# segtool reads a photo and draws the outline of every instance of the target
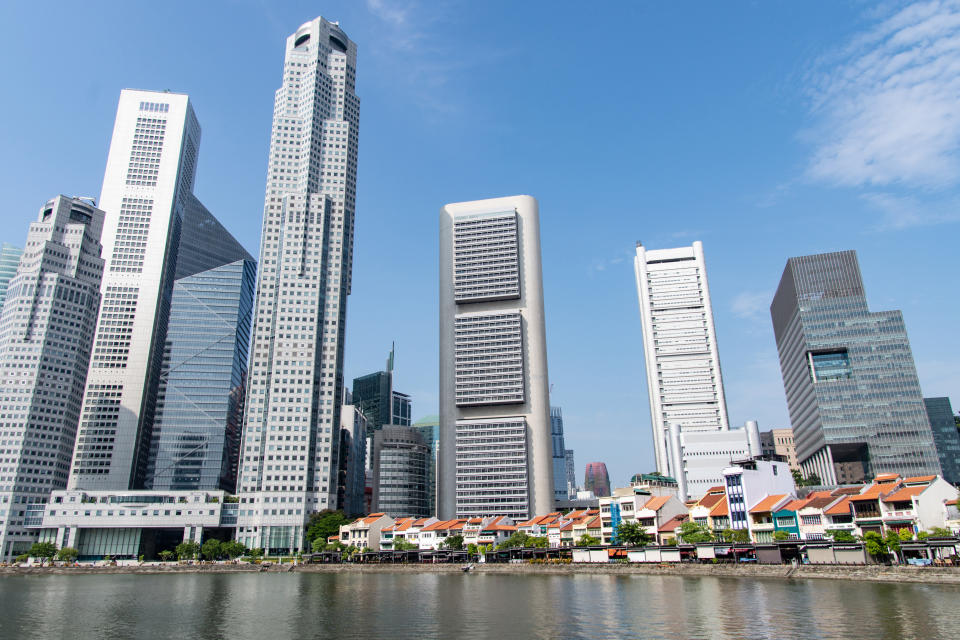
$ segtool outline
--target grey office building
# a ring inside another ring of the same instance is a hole
[[[798,460],[805,476],[817,474],[824,483],[854,482],[886,471],[911,476],[942,473],[940,467],[901,311],[869,312],[855,251],[789,258],[771,306],[771,313]]]
[[[924,398],[926,410],[930,421],[935,444],[940,461],[944,479],[951,483],[956,484],[960,483],[960,438],[949,397]]]
[[[429,512],[432,516],[437,514],[437,459],[439,447],[439,415],[429,415],[413,423],[412,428],[419,431],[430,449],[427,474]]]
[[[425,517],[431,515],[429,507],[428,472],[430,449],[422,435],[418,430],[408,426],[386,425],[374,432],[372,449],[373,463],[373,509],[395,517]]]
[[[2,309],[9,281],[16,275],[20,259],[23,253],[22,249],[13,245],[4,242],[0,248],[0,312]]]
[[[564,440],[564,429],[562,411],[560,407],[550,407],[551,436],[552,444],[554,491],[554,501],[563,501],[569,498],[565,441]]]

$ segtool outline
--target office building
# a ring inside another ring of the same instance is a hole
[[[356,46],[335,23],[319,17],[304,24],[287,38],[282,83],[275,96],[258,279],[241,456],[239,540],[249,547],[263,547],[270,553],[287,553],[305,548],[304,524],[311,513],[337,506],[344,347],[347,297],[351,288],[359,114],[359,101],[355,94]]]
[[[440,213],[440,401],[439,518],[493,515],[522,519],[552,511],[554,492],[538,207],[535,199],[527,195],[445,205]]]
[[[815,473],[825,484],[836,484],[843,475],[845,481],[857,481],[882,471],[899,473],[904,476],[941,475],[940,466],[901,311],[870,312],[855,251],[789,258],[770,309],[799,465],[805,478]]]
[[[183,217],[191,203],[201,132],[188,96],[166,92],[123,90],[120,96],[99,204],[107,214],[103,234],[103,256],[108,260],[101,286],[102,300],[68,488],[121,490],[144,487],[158,395]]]
[[[0,436],[4,448],[0,460],[0,559],[7,560],[27,551],[36,538],[35,532],[25,529],[27,504],[46,502],[51,491],[66,488],[100,299],[100,285],[104,267],[100,241],[104,223],[105,212],[84,201],[59,195],[42,207],[37,220],[30,225],[23,256],[16,273],[8,283],[7,300],[0,317]]]
[[[412,419],[412,401],[408,394],[393,391],[391,394],[392,405],[391,424],[406,426],[410,426]]]
[[[0,312],[2,309],[9,282],[16,274],[23,249],[7,243],[3,243],[0,247]]]
[[[576,475],[576,469],[573,449],[565,449],[565,472],[566,484],[568,488],[568,498],[575,496],[577,488]]]
[[[340,439],[338,497],[337,507],[349,516],[367,513],[364,497],[366,482],[367,458],[367,428],[365,416],[358,408],[349,402],[345,402],[341,408],[341,420]]]
[[[611,487],[609,477],[605,463],[601,462],[591,462],[586,465],[584,485],[584,490],[598,497],[611,495]]]
[[[427,476],[429,511],[429,515],[436,515],[437,511],[437,466],[439,447],[439,415],[429,415],[413,423],[412,428],[420,432],[430,450],[428,465]]]
[[[677,423],[684,433],[699,431],[725,431],[729,428],[711,303],[702,243],[694,241],[693,246],[659,250],[648,250],[639,243],[636,248],[635,271],[641,318],[656,466],[659,473],[670,476],[679,476],[682,470],[673,469],[667,448],[670,426]]]
[[[550,407],[550,414],[554,491],[554,501],[563,501],[569,499],[570,488],[568,483],[566,465],[566,451],[564,439],[564,429],[562,411],[560,407]]]
[[[430,450],[420,431],[409,426],[386,425],[374,432],[372,449],[373,467],[373,510],[395,517],[430,517],[429,503],[428,474]]]
[[[183,216],[182,230],[148,463],[146,487],[155,490],[223,490],[234,493],[237,475],[247,364],[247,354],[257,264],[248,253],[196,199],[192,199]]]
[[[937,397],[935,398],[924,398],[924,402],[941,466],[943,479],[954,484],[960,484],[960,437],[949,397]]]
[[[354,401],[366,417],[369,432],[371,433],[386,424],[394,424],[407,426],[411,425],[412,405],[409,395],[395,391],[393,387],[393,373],[396,348],[392,347],[387,359],[386,370],[364,375],[353,380],[352,395]]]
[[[682,470],[675,476],[678,486],[678,494],[681,501],[689,499],[699,499],[707,493],[709,489],[723,483],[723,470],[737,460],[751,459],[762,455],[758,425],[755,421],[749,421],[740,429],[702,431],[696,430],[685,431],[675,424],[671,426],[667,446],[668,453],[672,462],[671,468]]]
[[[762,455],[781,459],[789,464],[791,470],[799,470],[800,468],[797,460],[793,434],[793,430],[789,428],[780,428],[760,433]]]

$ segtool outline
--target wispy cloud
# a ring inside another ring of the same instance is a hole
[[[816,147],[806,173],[813,179],[842,186],[902,186],[935,189],[956,185],[960,177],[960,0],[935,0],[913,4],[879,15],[871,28],[851,40],[844,48],[817,61],[808,75],[808,92],[817,125],[810,135]]]
[[[860,196],[880,211],[880,218],[875,226],[875,230],[882,231],[897,230],[912,227],[930,225],[960,221],[960,202],[956,198],[944,200],[921,200],[912,196],[903,196],[880,192],[869,192]]]
[[[742,319],[757,320],[765,319],[767,313],[772,299],[772,293],[765,291],[743,291],[736,296],[733,300],[730,309],[735,316]]]

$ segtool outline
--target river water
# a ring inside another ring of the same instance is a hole
[[[0,639],[174,638],[282,640],[324,638],[454,638],[458,640],[538,638],[960,638],[960,586],[889,584],[835,580],[796,580],[655,576],[395,573],[351,573],[115,575],[0,577]]]

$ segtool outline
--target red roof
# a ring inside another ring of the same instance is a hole
[[[887,483],[898,480],[900,476],[896,473],[884,473],[878,474],[875,478],[875,482],[880,483]]]
[[[689,517],[685,514],[680,514],[673,517],[658,529],[658,532],[665,533],[671,533],[685,521]]]
[[[723,498],[717,505],[713,507],[709,514],[712,517],[729,516],[728,502],[726,496],[723,496]]]
[[[748,511],[751,513],[758,513],[769,512],[773,510],[775,506],[787,498],[787,494],[778,494],[774,495],[768,495]]]
[[[714,493],[709,493],[702,497],[697,504],[697,506],[701,506],[709,509],[716,505],[727,497],[722,493],[718,494]]]
[[[848,495],[837,502],[837,503],[825,511],[824,513],[830,515],[835,515],[850,514],[850,498]]]
[[[385,515],[385,513],[371,513],[361,520],[365,524],[370,524],[377,520]]]
[[[929,484],[934,481],[938,477],[935,475],[930,475],[926,476],[920,476],[907,478],[902,481],[904,484],[925,483]]]
[[[648,509],[656,512],[661,508],[669,501],[671,496],[661,496],[652,498],[643,505],[642,509]]]
[[[900,489],[883,498],[883,502],[891,502],[910,501],[912,497],[919,495],[926,489],[928,485],[920,485],[900,488]]]

